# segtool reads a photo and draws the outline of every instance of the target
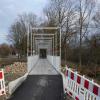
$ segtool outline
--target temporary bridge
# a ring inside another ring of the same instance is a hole
[[[28,59],[27,66],[27,72],[28,70],[27,77],[25,75],[24,78],[20,78],[21,80],[20,82],[18,79],[17,82],[19,84],[23,80],[25,81],[15,90],[11,88],[10,91],[10,92],[14,91],[14,92],[9,100],[64,100],[64,93],[67,95],[71,96],[73,99],[78,100],[100,100],[100,86],[93,81],[88,79],[83,76],[80,75],[75,71],[66,67],[66,71],[65,75],[61,73],[61,28],[59,27],[45,27],[31,28],[29,27],[27,34],[27,61]],[[9,83],[9,87],[15,87],[12,82],[10,85]]]
[[[27,79],[21,84],[21,85],[12,95],[10,99],[11,100],[63,100],[64,91],[63,90],[63,82],[62,77],[60,74],[60,67],[61,59],[60,61],[61,52],[61,48],[60,50],[61,45],[60,38],[61,38],[60,28],[56,27],[43,27],[45,28],[39,27],[41,28],[29,28],[27,36],[27,57],[28,63],[27,61],[28,69],[27,67],[28,73]],[[53,34],[52,32],[53,30]]]

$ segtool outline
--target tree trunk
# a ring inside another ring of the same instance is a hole
[[[79,65],[81,71],[82,63],[82,40],[81,35],[82,31],[80,31],[80,47],[79,51],[80,49],[79,56]]]
[[[67,52],[66,51],[67,47],[66,49],[66,43],[65,45],[65,66],[67,63],[67,59],[66,54]]]
[[[83,26],[82,28],[83,24],[82,12],[81,5],[81,0],[80,3],[80,17],[79,21],[80,27],[80,46],[79,51],[80,49],[79,54],[79,65],[81,71],[82,63],[82,32]]]

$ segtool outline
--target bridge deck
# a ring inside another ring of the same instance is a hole
[[[18,88],[9,100],[63,100],[63,87],[62,76],[59,74],[58,73],[46,59],[40,59],[37,63],[35,67],[34,67],[30,73],[30,74],[27,78],[25,82]]]
[[[35,66],[33,68],[31,72],[30,71],[30,75],[47,75],[45,74],[50,75],[54,75],[59,74],[56,70],[55,68],[54,70],[54,68],[49,62],[47,59],[39,59]]]

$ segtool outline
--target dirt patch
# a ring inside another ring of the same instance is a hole
[[[12,81],[24,75],[27,71],[27,64],[24,62],[14,62],[13,64],[4,66],[4,70],[5,76],[6,85],[11,81]]]

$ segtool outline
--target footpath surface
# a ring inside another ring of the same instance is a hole
[[[28,76],[27,80],[18,88],[9,100],[63,100],[63,88],[62,79],[61,75],[31,75],[29,76]]]
[[[40,60],[38,61],[35,67],[34,67],[25,81],[26,82],[23,82],[21,86],[15,91],[9,100],[64,100],[63,97],[64,97],[63,88],[63,84],[62,77],[49,63],[46,59],[41,60],[43,59]]]
[[[56,70],[55,68],[54,70],[54,68],[47,59],[39,59],[35,66],[34,65],[30,73],[28,74],[31,75],[55,75],[59,74]]]

